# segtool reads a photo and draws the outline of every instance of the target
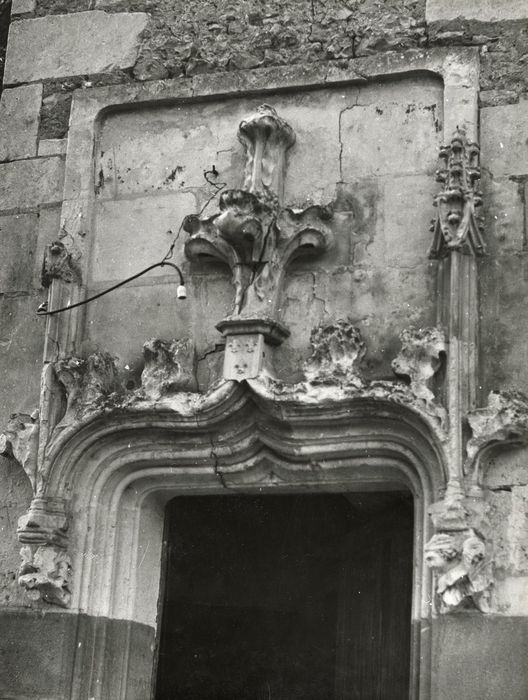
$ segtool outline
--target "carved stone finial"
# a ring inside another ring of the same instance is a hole
[[[436,574],[435,602],[438,613],[447,613],[476,608],[482,612],[489,612],[489,599],[492,582],[490,561],[486,551],[485,540],[470,528],[463,531],[436,533],[425,546],[425,562]]]
[[[66,412],[61,422],[68,423],[95,409],[102,399],[118,389],[118,376],[114,357],[105,352],[98,352],[90,355],[86,358],[71,357],[61,359],[54,363],[54,368],[59,381],[65,386],[67,402]]]
[[[358,328],[346,320],[339,320],[332,324],[320,326],[312,330],[310,338],[312,349],[312,356],[304,363],[304,372],[308,381],[313,385],[322,384],[344,384],[359,387],[364,386],[364,381],[360,375],[358,367],[366,352],[366,347]]]
[[[429,407],[434,401],[434,395],[430,388],[430,381],[441,366],[441,353],[445,352],[446,346],[444,335],[442,331],[436,328],[426,328],[422,329],[404,329],[400,335],[402,346],[400,353],[392,362],[392,369],[397,375],[409,378],[411,390],[416,397],[423,400]]]
[[[47,246],[44,257],[43,263],[41,280],[44,287],[49,287],[53,279],[61,279],[65,282],[75,282],[80,284],[81,280],[80,270],[73,260],[71,253],[61,241],[55,241]]]
[[[20,542],[24,545],[21,550],[22,562],[19,572],[18,583],[27,590],[31,598],[62,606],[68,606],[70,598],[71,563],[66,549],[69,521],[65,508],[65,502],[59,498],[34,498],[27,514],[19,518],[17,534]]]
[[[30,480],[34,492],[35,491],[37,474],[37,464],[39,433],[39,414],[37,410],[30,415],[18,413],[12,414],[4,433],[0,434],[0,454],[14,457],[24,470]]]
[[[477,144],[468,141],[463,130],[457,129],[449,145],[443,146],[440,150],[440,167],[436,174],[437,180],[443,184],[442,191],[435,197],[434,204],[438,209],[436,219],[432,222],[433,241],[429,253],[429,258],[442,258],[452,250],[459,250],[464,253],[478,256],[485,254],[485,245],[482,235],[482,223],[475,210],[482,202],[482,194],[479,189],[480,170],[479,163],[479,148]]]
[[[486,446],[499,442],[508,442],[522,444],[528,444],[528,397],[518,391],[493,391],[489,394],[487,407],[474,410],[468,414],[468,422],[472,432],[472,436],[467,444],[467,450],[466,473],[478,470],[478,456]]]
[[[194,374],[195,352],[193,341],[188,338],[169,341],[153,338],[144,343],[143,350],[145,365],[141,377],[142,388],[148,399],[157,400],[164,396],[180,391],[196,391],[196,379]]]
[[[272,106],[264,104],[257,108],[256,112],[240,123],[238,133],[238,137],[246,149],[246,163],[243,190],[256,194],[265,201],[282,203],[284,191],[284,184],[286,161],[286,152],[295,142],[295,133],[289,124],[279,117]]]

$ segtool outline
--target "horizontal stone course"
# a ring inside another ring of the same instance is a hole
[[[61,201],[64,171],[64,163],[61,157],[50,157],[16,161],[9,163],[0,164],[0,211],[8,211],[33,208],[43,204],[55,203]]]
[[[528,3],[523,0],[465,0],[461,2],[457,0],[427,0],[426,11],[426,20],[429,22],[458,19],[472,19],[484,22],[497,22],[505,20],[520,20],[528,17]]]
[[[37,152],[37,136],[39,124],[39,115],[42,98],[42,85],[36,84],[9,89],[5,89],[0,100],[0,161],[4,161],[34,157]]]
[[[133,66],[136,61],[141,34],[146,27],[148,18],[147,13],[126,13],[108,14],[102,11],[89,11],[63,15],[54,15],[32,19],[24,19],[12,24],[9,36],[4,78],[4,84],[14,84],[75,75],[104,73]]]

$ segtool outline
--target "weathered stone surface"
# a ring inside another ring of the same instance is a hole
[[[2,430],[7,424],[10,416],[15,412],[31,414],[39,402],[40,372],[44,340],[44,321],[36,316],[36,310],[43,297],[41,293],[19,295],[0,295],[0,317],[2,321],[0,329],[0,425]]]
[[[425,546],[425,563],[436,572],[436,603],[438,612],[443,613],[456,612],[475,608],[484,612],[489,612],[489,590],[492,582],[489,558],[486,553],[485,540],[472,530],[465,531],[435,534]]]
[[[506,175],[523,175],[528,173],[528,145],[526,137],[528,130],[528,99],[521,99],[518,103],[514,104],[482,108],[481,113],[481,137],[482,165],[495,177],[500,177]],[[514,129],[507,125],[515,125]]]
[[[506,254],[520,254],[523,250],[525,237],[524,206],[524,182],[518,182],[505,177],[490,178],[486,173],[482,182],[484,195],[483,200],[483,211],[485,226],[485,237],[490,256],[495,259]]]
[[[487,446],[501,442],[505,442],[521,444],[528,444],[528,397],[518,391],[505,391],[501,392],[491,391],[488,397],[488,403],[486,407],[475,410],[469,413],[467,419],[473,435],[467,443],[467,453],[469,465],[473,464],[478,457],[479,452]]]
[[[392,363],[393,370],[397,375],[409,377],[411,390],[418,398],[424,400],[428,405],[434,402],[434,395],[430,387],[430,382],[441,365],[441,356],[446,350],[446,344],[443,331],[436,328],[427,328],[423,329],[405,329],[400,335],[402,349]]]
[[[11,210],[33,208],[39,205],[60,202],[62,198],[62,189],[64,173],[64,166],[63,159],[58,157],[50,157],[16,161],[9,163],[0,164],[0,210]]]
[[[32,489],[28,478],[19,464],[12,458],[0,456],[0,491],[2,495],[2,503],[0,509],[0,559],[2,563],[0,574],[0,603],[2,608],[12,605],[19,606],[23,605],[25,596],[17,583],[17,573],[20,561],[19,554],[20,545],[16,537],[16,521],[27,509],[30,502]],[[7,425],[3,422],[2,429]]]
[[[14,17],[18,15],[35,12],[36,6],[36,0],[12,0],[11,15]]]
[[[42,97],[42,85],[28,85],[16,88],[6,89],[2,92],[0,103],[0,123],[2,127],[0,131],[0,161],[4,161],[34,157],[37,153],[37,136],[39,124],[39,115]]]
[[[152,400],[156,400],[166,395],[180,391],[196,391],[195,364],[195,352],[194,343],[190,338],[168,341],[152,338],[143,345],[143,352],[145,364],[141,377],[141,385],[146,397]]]
[[[35,246],[37,238],[38,222],[38,214],[17,214],[0,217],[0,235],[2,242],[2,254],[0,260],[0,292],[11,292],[29,290],[34,286],[34,282],[31,268],[35,263]],[[25,264],[20,265],[23,259]]]
[[[38,146],[38,156],[40,157],[56,155],[64,155],[66,152],[67,143],[67,139],[40,139]]]
[[[366,353],[366,347],[359,331],[352,323],[343,320],[339,320],[333,324],[321,326],[313,329],[310,336],[310,343],[312,347],[312,356],[305,362],[304,369],[307,380],[313,384],[330,384],[342,383],[348,385],[360,387],[365,385],[360,373],[359,366]]]
[[[137,57],[140,35],[146,27],[148,16],[144,13],[130,13],[108,14],[101,11],[76,12],[70,15],[53,15],[35,19],[21,20],[13,24],[10,33],[4,77],[5,84],[13,84],[57,77],[110,72],[116,69],[132,67]]]
[[[528,486],[515,486],[507,490],[502,489],[488,492],[487,499],[490,505],[490,522],[493,535],[494,563],[496,567],[510,574],[516,575],[528,573]]]
[[[70,588],[71,576],[71,562],[69,556],[63,549],[47,545],[38,547],[33,550],[30,546],[24,546],[21,550],[22,563],[19,572],[18,582],[20,586],[26,590],[29,597],[33,600],[40,600],[66,608],[71,598]]]
[[[342,180],[347,181],[359,176],[413,173],[429,169],[436,163],[437,149],[441,142],[441,131],[437,122],[441,106],[429,90],[425,90],[422,98],[418,95],[408,97],[404,104],[388,102],[387,98],[367,106],[358,105],[342,111],[340,119],[342,151]],[[399,124],[397,132],[392,131],[391,125]]]
[[[34,248],[34,258],[32,286],[39,289],[42,285],[42,269],[45,252],[48,245],[58,239],[61,228],[60,224],[61,206],[57,205],[40,209],[38,220],[38,231],[36,245]]]
[[[105,201],[98,203],[96,211],[97,218],[91,270],[91,279],[94,284],[101,281],[122,279],[132,275],[163,257],[186,215],[195,211],[197,206],[195,197],[191,192],[177,193],[171,196],[143,197],[131,200]],[[170,276],[174,272],[168,268],[157,268],[145,277],[144,282],[156,276]],[[185,260],[181,252],[183,245],[182,239],[181,244],[176,247],[174,261],[178,265]],[[180,240],[185,234],[180,233]]]
[[[101,402],[119,389],[119,383],[115,358],[106,352],[98,352],[90,355],[86,358],[70,357],[59,360],[54,364],[54,369],[59,380],[65,389],[67,404],[65,414],[61,422],[66,425],[80,419],[83,415],[97,410]]]
[[[0,454],[14,457],[24,470],[34,489],[36,484],[38,441],[39,431],[38,410],[31,414],[13,414],[6,427],[4,432],[0,434]]]
[[[523,0],[479,0],[466,0],[462,3],[458,0],[427,0],[426,9],[426,21],[433,22],[441,20],[470,19],[478,20],[482,22],[498,22],[506,20],[520,20],[528,17],[528,8]]]

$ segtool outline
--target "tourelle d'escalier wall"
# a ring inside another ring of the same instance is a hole
[[[417,700],[525,700],[528,695],[528,433],[526,184],[528,180],[528,5],[518,1],[445,0],[221,2],[14,0],[0,3],[3,81],[0,105],[0,431],[0,595],[1,699],[150,698],[156,657],[165,504],[176,495],[394,489],[412,492],[415,516],[410,693]],[[89,303],[83,302],[151,266],[152,270]]]

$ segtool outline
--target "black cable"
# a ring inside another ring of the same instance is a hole
[[[180,269],[177,265],[166,260],[165,259],[148,267],[132,276],[93,296],[71,305],[50,311],[44,311],[45,305],[41,305],[37,311],[37,316],[48,316],[56,314],[76,308],[95,300],[136,279],[150,271],[158,267],[169,266],[176,270],[180,279],[180,284],[183,288],[185,285],[183,275]]]
[[[172,242],[165,256],[161,261],[146,268],[140,272],[93,296],[71,305],[50,311],[46,311],[47,306],[47,302],[41,304],[36,312],[38,316],[48,316],[53,315],[79,307],[97,299],[134,280],[153,269],[167,265],[171,266],[178,272],[180,279],[180,284],[183,288],[185,285],[182,273],[178,266],[168,261],[173,255],[174,248],[183,226],[184,220],[182,220],[175,237]],[[210,196],[200,210],[197,216],[200,216],[209,204],[227,185],[227,183],[214,183],[207,175],[219,176],[219,173],[213,163],[212,169],[203,172],[204,179],[215,188],[215,192]]]

